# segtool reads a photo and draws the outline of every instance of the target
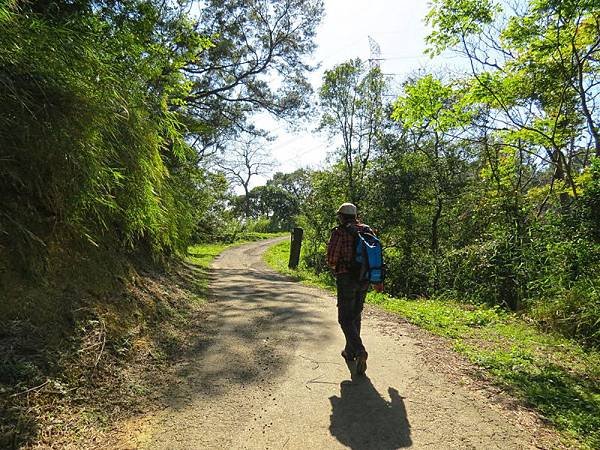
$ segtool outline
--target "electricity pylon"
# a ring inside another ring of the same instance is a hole
[[[375,67],[380,67],[380,61],[384,58],[381,58],[381,50],[379,44],[370,36],[368,36],[368,40],[370,49],[369,65],[371,69]]]

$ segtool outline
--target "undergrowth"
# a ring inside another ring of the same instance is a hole
[[[462,354],[475,364],[496,383],[537,411],[563,434],[566,443],[586,449],[600,449],[600,354],[563,337],[541,331],[525,317],[507,312],[501,308],[459,303],[448,299],[422,299],[412,300],[393,298],[384,293],[369,292],[367,302],[402,316],[412,323],[438,335],[448,338],[454,350]],[[265,260],[273,268],[298,280],[332,290],[334,286],[333,278],[328,274],[316,275],[301,265],[298,270],[288,270],[289,244],[287,240],[272,247],[265,253]]]

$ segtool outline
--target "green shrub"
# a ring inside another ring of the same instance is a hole
[[[592,280],[584,279],[574,284],[571,288],[559,292],[553,296],[545,296],[534,301],[529,313],[534,318],[545,328],[557,330],[567,336],[573,337],[590,346],[600,348],[600,279]]]
[[[494,240],[476,245],[472,245],[446,252],[443,256],[439,268],[440,287],[439,291],[467,297],[471,301],[486,303],[492,305],[505,305],[514,309],[520,299],[520,294],[517,290],[517,285],[519,279],[518,264],[513,264],[514,257],[508,243]]]
[[[246,223],[244,227],[245,231],[250,232],[265,233],[269,233],[279,231],[277,225],[278,224],[273,223],[269,218],[265,217],[261,217],[261,218],[249,220]]]
[[[386,285],[388,290],[398,295],[414,298],[429,295],[433,293],[435,281],[435,262],[432,256],[428,250],[419,246],[408,249],[402,249],[392,248],[384,250],[384,256],[386,267]],[[382,237],[384,244],[386,237]]]

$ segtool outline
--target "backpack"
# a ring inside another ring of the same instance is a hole
[[[381,283],[384,281],[385,267],[383,260],[383,254],[381,242],[367,226],[363,231],[353,227],[353,234],[355,234],[355,255],[354,260],[359,281],[367,281],[373,284]]]

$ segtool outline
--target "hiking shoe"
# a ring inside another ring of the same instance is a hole
[[[355,358],[354,357],[349,355],[346,351],[347,350],[343,350],[341,353],[341,355],[347,362],[351,362],[355,360]]]
[[[366,363],[368,356],[367,352],[361,352],[356,358],[357,363],[356,364],[356,370],[357,374],[362,375],[364,375],[366,371],[367,367],[367,363]]]

